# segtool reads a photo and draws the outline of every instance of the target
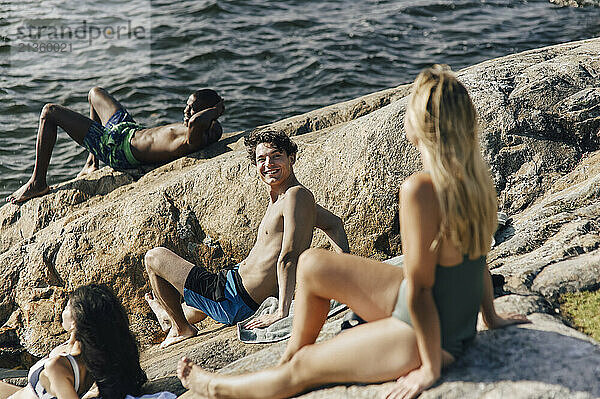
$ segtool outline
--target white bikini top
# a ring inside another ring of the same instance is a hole
[[[50,358],[43,358],[30,368],[29,372],[28,377],[29,384],[39,399],[57,399],[46,391],[42,385],[40,381],[40,373],[44,370],[45,364]],[[73,356],[69,354],[62,354],[58,356],[66,357],[71,364],[73,370],[74,378],[74,388],[76,392],[79,390],[80,378],[79,366],[78,366],[77,362]]]

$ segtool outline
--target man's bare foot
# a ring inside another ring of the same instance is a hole
[[[6,201],[15,204],[24,202],[32,198],[44,195],[49,192],[49,186],[46,184],[40,185],[35,183],[35,181],[30,180],[20,188],[8,197],[7,196]]]
[[[160,348],[165,348],[172,345],[180,342],[189,338],[196,336],[198,332],[198,330],[195,326],[187,324],[189,325],[187,327],[178,332],[172,325],[164,341],[160,344]]]
[[[166,311],[156,299],[154,298],[153,293],[146,293],[145,298],[156,317],[163,331],[169,330],[171,326],[171,321]]]
[[[184,387],[203,397],[210,397],[209,392],[209,385],[212,375],[209,373],[204,371],[192,361],[186,357],[184,357],[178,362],[177,371],[177,375]]]
[[[86,164],[78,174],[77,177],[81,177],[91,173],[98,170],[99,169],[98,166],[97,166],[92,163],[93,164]]]

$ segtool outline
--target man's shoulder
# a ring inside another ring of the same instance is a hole
[[[314,196],[310,190],[303,186],[304,185],[299,184],[299,185],[291,187],[286,191],[285,200],[287,202],[292,202],[296,203],[300,201],[302,203],[310,203],[314,204],[315,202]]]

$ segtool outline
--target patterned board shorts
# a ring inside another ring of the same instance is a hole
[[[94,120],[83,140],[83,145],[86,149],[100,160],[111,167],[116,170],[121,170],[132,169],[141,164],[132,154],[130,143],[131,138],[135,132],[144,128],[142,125],[137,124],[131,116],[125,109],[121,108],[114,113],[104,126]]]

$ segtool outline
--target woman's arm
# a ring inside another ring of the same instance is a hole
[[[412,371],[405,376],[398,379],[399,390],[405,392],[404,397],[414,397],[431,385],[440,377],[442,365],[442,354],[440,325],[438,313],[433,298],[432,290],[435,280],[435,266],[437,262],[437,251],[431,251],[430,247],[439,230],[439,210],[432,182],[429,177],[419,174],[412,177],[403,184],[401,191],[400,214],[403,253],[405,257],[404,263],[405,277],[407,281],[407,303],[416,337],[421,363],[420,367]]]
[[[79,399],[78,395],[74,387],[74,371],[68,359],[62,356],[57,356],[57,357],[49,359],[46,363],[40,377],[40,381],[47,392],[59,399]]]
[[[526,316],[525,316],[515,312],[499,314],[496,313],[494,303],[494,298],[493,285],[490,271],[486,265],[483,275],[483,295],[481,305],[481,311],[483,320],[487,327],[491,329],[499,328],[514,324],[530,323]]]
[[[0,398],[15,399],[36,399],[35,395],[31,389],[27,387],[21,387],[10,384],[0,381]]]

